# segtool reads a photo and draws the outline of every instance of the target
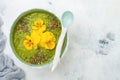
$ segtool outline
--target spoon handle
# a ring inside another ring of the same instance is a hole
[[[67,29],[68,28],[62,28],[62,31],[58,41],[58,43],[56,47],[55,56],[53,61],[53,65],[51,71],[55,71],[54,70],[57,66],[60,60],[60,56],[63,43],[64,39]]]

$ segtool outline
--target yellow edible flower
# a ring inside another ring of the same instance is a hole
[[[40,41],[40,46],[46,48],[47,49],[51,49],[55,48],[55,42],[56,40],[54,35],[52,35],[54,34],[48,31],[45,32],[45,34],[44,32]]]
[[[46,31],[46,25],[43,24],[43,20],[37,20],[34,22],[34,26],[32,28],[32,32],[29,37],[28,35],[27,35],[23,43],[26,49],[29,50],[34,49],[32,48],[37,49],[38,46],[42,47],[46,49],[54,49],[55,47],[55,42],[56,40],[54,34],[52,32]]]
[[[34,26],[31,28],[35,31],[40,32],[44,32],[46,29],[46,25],[43,24],[43,20],[37,20],[34,22]]]
[[[37,32],[34,31],[31,33],[31,38],[32,38],[32,40],[35,44],[38,44],[41,38],[41,35],[39,35]],[[42,33],[41,33],[42,34]]]
[[[37,44],[34,43],[31,37],[32,36],[26,36],[26,38],[23,43],[25,47],[27,50],[31,50],[32,48],[37,49]]]

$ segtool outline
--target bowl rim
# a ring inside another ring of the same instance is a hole
[[[59,17],[56,16],[56,15],[49,11],[44,9],[38,9],[34,8],[36,9],[31,9],[23,12],[19,15],[17,16],[12,25],[10,31],[10,37],[9,35],[10,39],[9,42],[10,40],[10,46],[14,54],[18,60],[28,66],[35,68],[41,68],[39,69],[44,68],[51,66],[53,61],[51,61],[48,63],[42,65],[38,65],[30,64],[27,63],[18,56],[16,51],[15,48],[14,44],[13,43],[13,38],[12,40],[13,35],[12,35],[14,31],[15,26],[19,20],[21,18],[33,12],[37,12],[41,11],[46,12],[56,17],[61,23],[61,27],[62,27],[62,23]],[[64,52],[60,54],[62,54],[61,58],[63,58],[63,57],[67,51],[68,48],[69,38],[68,36],[70,35],[66,34],[66,43],[65,47],[63,51]]]

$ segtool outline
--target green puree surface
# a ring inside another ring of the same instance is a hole
[[[32,26],[34,25],[34,21],[36,20],[40,20],[40,19],[44,21],[44,23],[47,27],[47,31],[49,31],[53,33],[56,39],[56,44],[57,44],[61,31],[62,27],[61,29],[61,23],[59,19],[54,15],[46,11],[42,10],[32,10],[34,11],[29,11],[20,15],[14,23],[12,27],[11,34],[10,33],[11,39],[12,48],[18,58],[24,62],[28,64],[35,65],[42,65],[50,63],[53,59],[54,57],[56,46],[54,49],[50,50],[40,47],[37,49],[28,50],[24,47],[23,42],[25,39],[26,35],[30,35],[30,34],[32,30]],[[64,47],[65,49],[66,42],[65,40],[64,42],[63,49]],[[61,51],[63,52],[64,49]]]

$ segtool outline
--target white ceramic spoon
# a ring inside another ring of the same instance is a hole
[[[73,16],[72,12],[68,11],[67,11],[63,13],[62,18],[62,31],[58,41],[58,44],[57,44],[54,58],[53,63],[51,70],[51,71],[55,71],[54,70],[57,66],[60,60],[60,56],[63,43],[64,39],[65,36],[68,28],[72,22],[73,20]]]

